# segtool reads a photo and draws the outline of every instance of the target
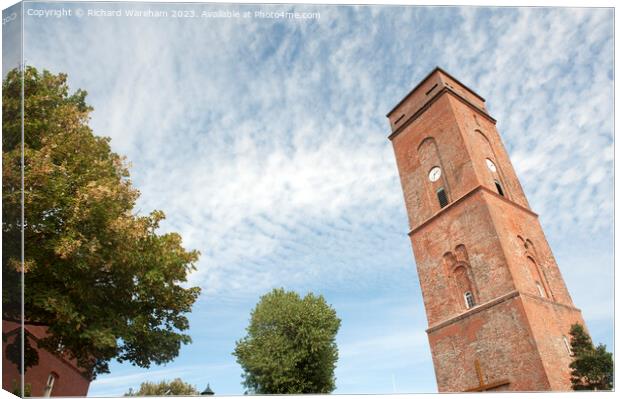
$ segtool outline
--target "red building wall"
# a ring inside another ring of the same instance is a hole
[[[38,349],[39,361],[37,365],[28,369],[25,374],[25,383],[31,385],[31,396],[42,396],[50,374],[54,372],[56,376],[51,396],[87,396],[90,380],[82,375],[76,363],[53,354],[43,349]],[[12,392],[15,381],[19,386],[20,376],[16,365],[8,360],[6,354],[6,348],[8,344],[20,339],[20,324],[3,320],[3,334],[7,339],[3,343],[3,389]],[[38,348],[36,340],[45,336],[45,327],[26,325],[26,337],[33,348]]]

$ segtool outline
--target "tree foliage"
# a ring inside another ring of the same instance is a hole
[[[613,389],[613,363],[612,354],[606,351],[605,345],[599,344],[596,348],[592,343],[591,339],[581,324],[573,324],[570,330],[571,342],[571,350],[575,359],[570,363],[572,388],[575,390],[609,390]]]
[[[12,388],[11,393],[16,396],[21,397],[31,397],[32,395],[31,390],[32,392],[31,386],[32,385],[28,383],[24,384],[24,393],[22,396],[21,391],[21,383],[16,380],[12,380]]]
[[[29,67],[23,71],[24,91],[24,165],[25,307],[25,323],[47,326],[50,335],[39,344],[51,351],[62,351],[67,356],[75,358],[90,376],[108,371],[108,361],[114,358],[143,367],[167,362],[177,356],[181,345],[192,341],[183,331],[189,328],[185,313],[189,312],[200,291],[198,287],[184,288],[180,285],[194,267],[200,253],[183,249],[180,235],[175,233],[157,234],[158,227],[165,216],[160,210],[143,217],[133,211],[139,192],[132,186],[126,161],[111,150],[109,138],[95,136],[88,125],[91,108],[86,102],[86,92],[80,89],[70,94],[66,74],[54,74]],[[3,208],[3,319],[20,320],[19,299],[21,204],[21,127],[20,99],[22,71],[12,70],[3,81]]]
[[[311,293],[302,298],[296,292],[287,292],[282,289],[275,289],[262,297],[252,313],[246,336],[237,342],[234,354],[244,371],[243,384],[250,393],[267,394],[330,393],[335,389],[334,369],[338,358],[338,352],[335,338],[341,323],[334,309],[326,303],[322,296],[316,296]]]
[[[181,395],[198,395],[199,393],[194,385],[182,381],[179,377],[169,382],[165,380],[157,383],[153,382],[142,382],[138,391],[134,391],[130,388],[128,392],[123,396],[152,396]]]

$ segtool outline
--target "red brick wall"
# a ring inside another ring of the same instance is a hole
[[[469,316],[438,329],[429,331],[429,337],[439,391],[444,392],[462,391],[478,386],[478,377],[473,364],[477,358],[480,363],[484,384],[506,379],[511,383],[497,390],[530,391],[542,391],[550,389],[543,365],[536,349],[536,343],[531,334],[528,324],[528,320],[520,296],[515,296],[481,311],[474,308]]]
[[[462,97],[475,106],[486,112],[485,104],[483,99],[442,70],[435,70],[430,74],[393,109],[388,115],[389,122],[393,132],[402,125],[417,112],[434,96],[442,90],[450,90]]]
[[[542,299],[536,295],[529,296],[524,294],[522,297],[528,320],[541,358],[552,390],[558,390],[567,391],[571,390],[569,365],[572,359],[567,350],[561,336],[570,337],[568,333],[572,324],[577,323],[585,325],[579,310],[573,307],[558,304],[546,299]]]
[[[25,374],[25,383],[31,385],[31,394],[34,396],[42,396],[47,382],[48,377],[52,372],[57,375],[52,392],[52,396],[87,396],[90,381],[82,376],[76,367],[69,362],[58,357],[44,350],[38,350],[39,362],[36,366],[29,368]],[[11,392],[13,388],[13,381],[19,382],[19,374],[16,366],[7,359],[6,354],[6,346],[14,340],[20,338],[19,329],[15,333],[11,334],[7,342],[3,342],[3,389]],[[3,332],[14,331],[20,325],[11,322],[3,321]],[[37,348],[36,342],[33,338],[29,337],[29,341],[32,347]]]
[[[423,294],[427,317],[430,326],[461,313],[465,310],[463,296],[450,290],[451,270],[445,270],[443,256],[448,252],[455,252],[457,245],[464,245],[468,255],[468,260],[462,260],[470,265],[474,284],[477,289],[476,302],[483,303],[513,291],[515,287],[504,256],[500,240],[495,231],[488,207],[483,196],[483,191],[477,191],[470,196],[443,209],[436,219],[416,230],[411,236],[421,287]]]
[[[574,305],[565,284],[560,271],[539,222],[538,218],[533,214],[517,207],[497,196],[488,195],[490,209],[494,222],[502,239],[509,265],[518,288],[524,292],[538,294],[525,270],[527,263],[527,257],[533,258],[541,271],[545,285],[549,292],[550,298],[560,303],[573,307]],[[530,240],[533,249],[527,250],[520,239]]]
[[[529,205],[508,154],[504,147],[494,122],[480,115],[471,107],[451,96],[450,102],[457,122],[459,126],[459,131],[463,136],[467,146],[467,150],[474,166],[479,183],[495,191],[492,176],[484,159],[488,157],[493,160],[497,167],[508,198],[518,204],[529,209]],[[490,151],[481,144],[479,138],[481,134],[488,140]]]
[[[425,139],[432,138],[440,149],[442,168],[442,180],[445,179],[448,196],[451,200],[462,196],[477,186],[478,182],[473,170],[470,158],[462,155],[467,153],[450,103],[449,96],[443,95],[430,106],[428,110],[417,119],[404,128],[402,132],[393,138],[395,153],[409,217],[410,227],[418,226],[440,210],[435,193],[441,182],[431,183],[428,179],[428,173],[433,165],[423,164],[425,157],[420,157],[419,150]]]

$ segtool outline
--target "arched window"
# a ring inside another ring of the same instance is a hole
[[[54,385],[57,378],[58,377],[56,373],[53,372],[49,374],[46,384],[44,388],[43,397],[49,397],[51,396]]]
[[[444,188],[442,187],[440,187],[436,192],[438,200],[440,207],[441,208],[445,207],[448,203],[448,198]]]
[[[455,267],[453,271],[453,275],[456,283],[456,287],[459,293],[463,296],[464,300],[465,308],[468,309],[474,306],[475,302],[473,291],[474,291],[471,279],[469,274],[467,265],[461,264]]]
[[[468,291],[464,293],[464,295],[465,305],[467,309],[469,309],[475,306],[475,303],[473,295],[470,291]]]
[[[474,307],[479,299],[479,294],[476,286],[473,272],[470,265],[467,250],[465,244],[460,244],[455,247],[454,252],[446,252],[443,256],[443,262],[446,272],[450,274],[450,278],[449,285],[451,302],[459,308],[454,311],[460,311]]]
[[[563,341],[568,354],[571,356],[573,356],[573,353],[569,342],[566,336],[562,336]]]
[[[536,281],[536,285],[540,296],[544,298],[546,295],[544,289],[539,281]]]
[[[549,297],[546,288],[543,284],[543,277],[541,273],[537,264],[532,257],[528,256],[526,261],[528,265],[529,272],[531,277],[531,281],[535,282],[536,289],[540,297],[546,298]]]
[[[525,248],[528,253],[535,258],[536,258],[536,250],[533,243],[530,239],[526,239],[525,242]]]
[[[494,180],[497,191],[501,196],[505,196],[504,193],[503,189],[500,182],[498,180]]]

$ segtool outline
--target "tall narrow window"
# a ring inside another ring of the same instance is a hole
[[[504,196],[504,192],[500,183],[498,180],[495,180],[495,185],[498,193],[502,196]]]
[[[448,203],[448,200],[447,195],[444,188],[442,187],[437,190],[437,197],[439,202],[440,208],[441,208],[445,207]]]
[[[476,305],[475,304],[473,295],[470,291],[466,291],[468,292],[465,292],[464,296],[466,308],[469,309]]]
[[[540,296],[542,297],[546,297],[546,295],[544,289],[539,281],[536,281],[536,285]]]
[[[570,356],[573,356],[573,353],[569,342],[566,336],[562,336],[565,347],[567,351]]]
[[[48,377],[47,382],[44,389],[43,396],[44,397],[49,397],[51,396],[54,385],[56,378],[56,377],[55,373],[50,373]]]

